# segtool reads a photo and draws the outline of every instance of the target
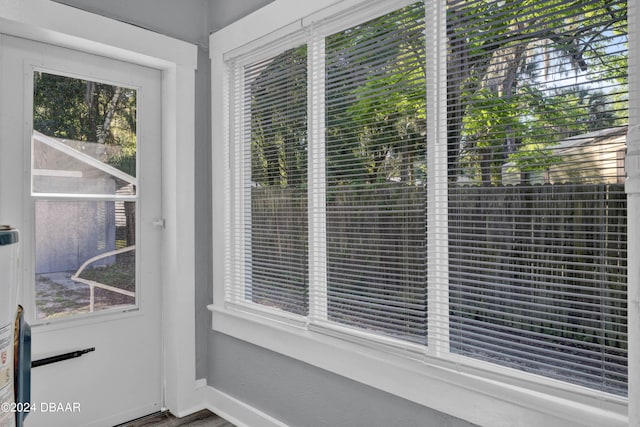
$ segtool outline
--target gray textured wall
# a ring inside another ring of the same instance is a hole
[[[209,33],[212,33],[235,21],[269,3],[273,2],[275,0],[209,0],[208,21],[208,27]]]
[[[208,44],[207,28],[208,24],[208,0],[202,0],[97,0],[53,0],[58,2],[120,21],[128,23],[179,39],[203,46]]]
[[[195,79],[196,98],[195,119],[195,184],[195,226],[196,230],[195,241],[195,323],[196,361],[196,378],[206,378],[208,367],[207,341],[208,333],[211,328],[211,316],[206,306],[212,303],[212,254],[211,167],[210,84],[210,65],[208,50],[199,47],[198,52],[198,68]]]
[[[247,402],[266,413],[292,426],[311,427],[360,427],[467,427],[473,425],[433,410],[298,361],[280,355],[260,347],[243,342],[223,334],[211,332],[209,346],[209,384],[230,395]]]

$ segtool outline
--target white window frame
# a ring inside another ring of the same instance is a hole
[[[233,281],[233,275],[225,271],[225,260],[234,264],[234,211],[231,205],[233,168],[229,155],[236,149],[230,124],[229,58],[245,55],[264,46],[277,45],[291,34],[312,33],[311,29],[326,24],[325,18],[336,16],[352,16],[335,20],[331,28],[336,31],[373,18],[412,2],[406,1],[319,0],[310,4],[293,0],[276,0],[268,6],[211,36],[212,90],[214,277],[214,303],[209,308],[213,312],[212,329],[257,345],[476,424],[490,426],[573,426],[626,426],[633,418],[635,404],[629,408],[631,416],[627,417],[628,399],[449,353],[446,347],[448,326],[448,289],[446,160],[446,145],[435,141],[446,141],[446,61],[428,61],[427,90],[429,165],[429,230],[437,229],[439,233],[431,233],[428,240],[429,256],[429,325],[431,337],[435,328],[440,333],[428,348],[323,322],[326,318],[326,301],[311,290],[309,317],[282,315],[275,310],[246,307],[225,299],[225,286],[245,286]],[[320,289],[325,284],[324,207],[324,181],[314,180],[313,165],[309,174],[309,232],[310,283]],[[446,57],[445,1],[426,0],[428,37],[438,42],[427,44],[427,56]],[[310,137],[322,141],[324,112],[311,109],[309,113]],[[636,370],[632,357],[637,336],[630,321],[629,387],[631,397],[635,396]],[[324,84],[309,69],[309,97],[318,96]],[[323,151],[310,145],[309,163],[323,162]],[[640,175],[640,161],[627,166],[629,176]],[[637,208],[640,202],[633,203],[633,189],[628,184],[629,210]],[[634,46],[636,31],[630,18],[629,27],[630,46]],[[630,237],[628,259],[640,251]],[[636,283],[640,273],[629,272],[629,284]],[[635,105],[633,78],[630,74],[631,104]],[[636,0],[629,0],[629,16],[633,18]],[[638,141],[628,140],[630,154],[640,141],[638,134]],[[309,59],[317,46],[308,40]],[[636,50],[630,49],[630,70],[635,59]],[[630,129],[638,122],[638,117],[630,114]],[[630,236],[637,226],[629,224]],[[635,315],[631,303],[629,319]]]

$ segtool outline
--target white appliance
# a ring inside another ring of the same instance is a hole
[[[22,308],[18,306],[19,298],[19,290],[16,276],[18,264],[19,234],[17,230],[9,226],[0,225],[0,427],[8,427],[21,426],[26,413],[20,400],[24,395],[25,391],[23,386],[25,377],[29,383],[30,373],[30,331],[28,331],[28,357],[24,357],[25,346],[21,345],[20,340],[24,340],[25,329],[29,329],[22,317]],[[28,376],[26,377],[20,373],[26,369]],[[26,389],[27,397],[30,393]],[[26,384],[28,389],[30,384]]]

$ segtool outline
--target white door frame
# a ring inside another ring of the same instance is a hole
[[[195,275],[194,174],[194,164],[195,70],[197,66],[197,46],[48,0],[0,0],[0,33],[26,38],[158,69],[162,71],[162,101],[163,205],[166,224],[161,251],[162,301],[163,362],[165,407],[179,417],[204,408],[203,389],[197,387],[195,365],[195,319],[194,315]]]

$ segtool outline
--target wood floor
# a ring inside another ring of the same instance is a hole
[[[186,426],[191,427],[234,427],[234,425],[207,410],[203,410],[188,416],[179,419],[168,412],[155,414],[117,426],[118,427],[182,427]]]

